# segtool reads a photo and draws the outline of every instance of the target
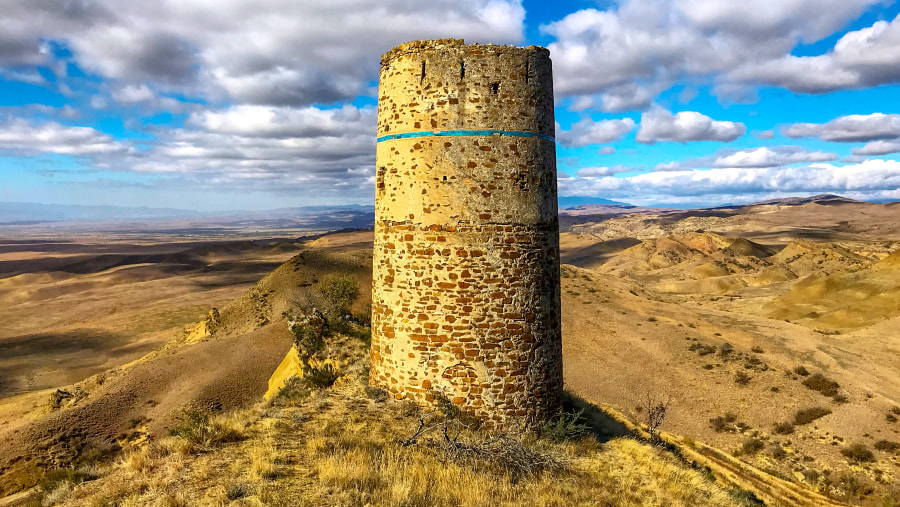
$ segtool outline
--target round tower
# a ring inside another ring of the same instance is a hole
[[[546,48],[466,44],[461,39],[416,41],[396,47],[382,57],[379,89],[371,368],[370,383],[388,390],[395,398],[407,398],[424,405],[443,395],[495,428],[527,426],[557,413],[563,385],[560,321],[559,242],[551,60]]]

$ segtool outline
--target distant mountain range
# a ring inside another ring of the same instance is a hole
[[[606,205],[631,206],[631,204],[611,200],[602,198],[586,196],[562,196],[558,198],[558,203],[559,209],[569,209],[577,206],[594,205]]]
[[[319,220],[353,223],[352,227],[363,226],[374,221],[374,206],[353,204],[304,206],[258,211],[236,210],[209,212],[172,208],[131,207],[78,205],[63,205],[32,203],[0,202],[0,225],[24,225],[61,222],[116,222],[120,223],[186,220],[207,224],[220,224],[255,223],[272,226],[308,225]],[[570,215],[641,213],[666,211],[660,208],[647,208],[602,198],[586,196],[559,196],[559,209]],[[809,203],[834,204],[859,202],[831,193],[807,197],[791,197],[738,205],[724,205],[705,209],[733,209],[750,206],[771,205],[800,205]]]
[[[228,211],[202,212],[188,209],[78,205],[66,205],[12,202],[0,202],[0,224],[9,225],[22,225],[53,222],[115,222],[175,220],[186,219],[221,220],[270,220],[288,217],[306,217],[343,211],[358,213],[373,212],[374,206],[353,205],[329,206],[310,206],[283,208],[261,211],[244,211],[238,210]]]

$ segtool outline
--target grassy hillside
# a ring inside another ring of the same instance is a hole
[[[340,335],[332,337],[321,355],[333,359],[341,357],[339,378],[324,380],[314,376],[292,379],[275,399],[229,414],[212,416],[196,412],[185,413],[168,437],[141,445],[113,464],[75,469],[47,477],[27,501],[30,505],[276,505],[518,506],[535,505],[685,506],[690,505],[747,506],[757,504],[747,492],[723,490],[709,475],[688,467],[668,452],[631,438],[605,438],[600,427],[586,419],[567,418],[563,423],[524,435],[496,435],[478,431],[471,421],[449,409],[427,413],[407,403],[388,399],[385,392],[366,387],[366,345],[360,340]],[[422,425],[434,428],[412,439]]]

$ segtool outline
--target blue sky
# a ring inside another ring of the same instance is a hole
[[[498,0],[371,1],[167,0],[152,3],[87,0],[59,5],[53,2],[11,2],[0,11],[0,194],[0,201],[169,207],[209,210],[259,209],[320,204],[370,203],[373,195],[375,102],[379,54],[411,39],[458,37],[473,42],[548,46],[554,63],[560,194],[594,196],[652,206],[713,205],[828,192],[869,200],[900,200],[900,3],[876,0],[597,0],[526,1]]]

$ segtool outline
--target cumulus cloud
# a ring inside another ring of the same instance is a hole
[[[36,1],[4,3],[4,28],[0,37],[0,66],[49,64],[55,59],[46,41],[63,44],[72,50],[74,59],[83,69],[130,84],[153,83],[156,87],[242,103],[274,105],[302,105],[350,99],[367,91],[377,76],[380,54],[398,43],[421,38],[458,37],[485,42],[512,43],[522,41],[525,13],[520,0],[439,0],[411,3],[401,0],[360,0],[349,3],[312,0],[285,3],[279,0],[225,0],[212,4],[204,0],[166,0],[158,2],[120,2],[113,0],[96,0],[89,2]]]
[[[892,192],[896,193],[900,185],[900,162],[874,159],[857,164],[838,166],[827,164],[817,164],[800,167],[780,167],[761,169],[739,168],[721,168],[706,170],[657,171],[628,177],[576,178],[559,182],[561,195],[595,195],[638,203],[706,200],[711,196],[727,200],[730,196],[759,197],[773,194],[784,195],[809,195],[819,193],[838,193],[855,195],[861,198],[877,198]]]
[[[4,122],[0,122],[0,151],[6,151],[16,155],[30,155],[36,153],[49,153],[67,155],[79,155],[122,154],[128,151],[128,147],[116,141],[110,136],[89,127],[73,126],[66,126],[53,122],[38,124],[33,124],[21,119],[10,119]]]
[[[577,173],[577,176],[581,178],[591,178],[605,176],[610,176],[614,174],[634,171],[636,168],[618,165],[613,167],[592,167],[580,169]]]
[[[113,91],[111,95],[114,100],[120,103],[136,103],[149,101],[155,98],[154,92],[145,84],[140,84],[138,85],[129,85]]]
[[[764,168],[782,166],[800,163],[808,163],[832,161],[839,159],[838,155],[832,153],[816,152],[809,152],[803,148],[794,146],[783,146],[772,148],[764,147],[752,149],[732,151],[719,154],[712,163],[711,167],[758,168]]]
[[[865,79],[844,75],[847,61],[859,62],[849,72],[879,74],[878,83],[897,79],[897,42],[891,26],[876,25],[840,40],[829,59],[846,63],[825,62],[803,59],[791,63],[791,51],[797,44],[817,41],[841,28],[879,0],[764,0],[753,2],[725,2],[718,0],[620,0],[609,10],[584,9],[541,27],[543,32],[556,38],[548,47],[553,53],[558,92],[564,96],[609,94],[611,102],[621,87],[633,87],[656,94],[667,88],[676,80],[689,76],[705,79],[711,77],[720,84],[715,89],[730,100],[745,101],[754,97],[744,85],[764,81],[805,92],[801,79],[823,81],[812,87],[853,86]],[[624,100],[621,107],[639,107],[649,102],[634,99],[629,106]]]
[[[566,147],[580,147],[595,144],[600,144],[618,141],[626,134],[635,128],[635,122],[629,118],[621,119],[596,121],[585,119],[571,125],[571,130],[562,130],[557,127],[559,141]]]
[[[642,115],[639,130],[636,137],[637,142],[648,144],[665,141],[676,142],[701,141],[709,141],[730,142],[746,134],[746,127],[742,123],[727,121],[717,121],[698,112],[685,111],[674,114],[660,107],[655,107]]]
[[[852,154],[856,156],[876,156],[896,153],[900,153],[900,139],[893,139],[895,140],[879,141],[873,141],[860,148],[852,148]]]
[[[832,50],[825,54],[814,56],[798,56],[787,54],[777,58],[760,61],[749,61],[731,70],[727,79],[785,87],[796,92],[821,93],[844,89],[862,88],[900,81],[900,15],[890,22],[880,20],[869,27],[849,32],[839,39]]]
[[[764,130],[766,131],[762,131],[754,133],[754,136],[759,139],[764,140],[769,139],[773,139],[775,136],[775,132],[772,130]]]
[[[803,123],[793,124],[782,129],[782,135],[793,138],[815,137],[824,141],[845,142],[860,142],[889,139],[900,137],[900,114],[890,114],[876,113],[869,115],[852,115],[840,117],[823,124]]]

